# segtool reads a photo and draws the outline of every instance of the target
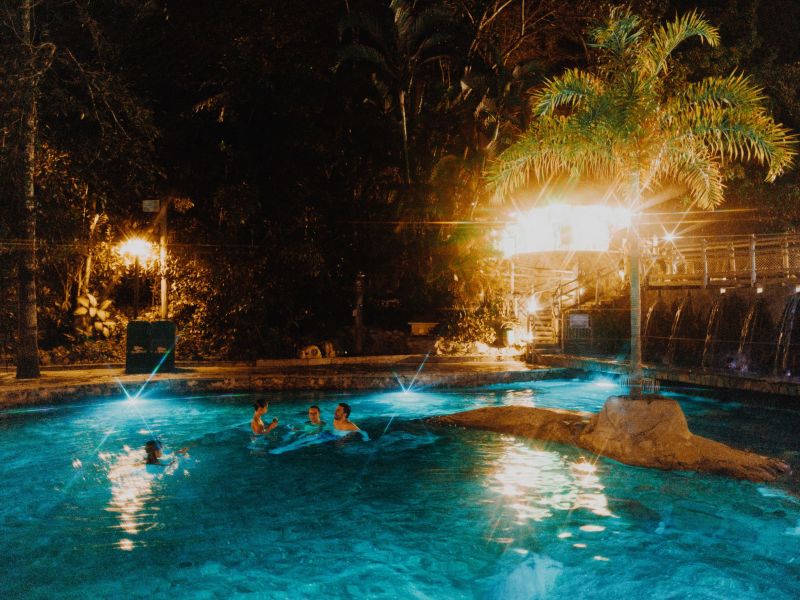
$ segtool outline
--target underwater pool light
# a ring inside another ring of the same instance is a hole
[[[610,380],[606,379],[599,379],[594,382],[594,385],[598,387],[605,388],[611,388],[616,387],[616,383]]]

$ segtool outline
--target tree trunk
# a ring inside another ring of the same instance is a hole
[[[401,90],[399,94],[399,101],[401,113],[402,134],[403,140],[403,147],[404,163],[406,179],[407,184],[411,184],[409,151],[408,142],[408,133],[407,118],[405,102],[405,92]]]
[[[641,301],[640,278],[640,246],[638,236],[638,229],[633,222],[631,228],[631,240],[629,252],[630,286],[630,326],[631,330],[630,339],[630,369],[629,378],[630,396],[635,397],[641,397],[643,375],[642,362],[641,335]]]
[[[35,58],[31,23],[33,8],[33,0],[24,0],[21,9],[21,36],[26,56],[26,65],[28,72],[24,82],[23,107],[24,112],[23,135],[21,198],[21,215],[20,222],[21,236],[24,243],[19,255],[18,266],[18,313],[17,378],[36,378],[40,376],[38,349],[37,305],[36,284],[36,218],[35,173],[37,119],[36,79],[34,62]]]
[[[632,177],[631,188],[631,201],[630,206],[632,211],[629,240],[630,296],[630,355],[629,380],[630,396],[636,398],[641,397],[643,376],[642,361],[641,336],[641,301],[640,278],[640,244],[637,217],[637,213],[641,205],[638,173]]]

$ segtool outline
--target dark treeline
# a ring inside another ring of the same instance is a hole
[[[485,259],[491,252],[485,225],[501,208],[490,206],[481,173],[527,124],[529,91],[566,67],[587,65],[591,54],[581,33],[607,7],[591,1],[381,0],[321,0],[311,3],[283,0],[59,0],[6,2],[0,14],[0,38],[4,59],[0,69],[0,181],[5,199],[0,224],[3,304],[0,338],[8,350],[16,346],[18,318],[35,299],[39,344],[45,350],[79,341],[111,339],[117,348],[132,298],[132,278],[112,249],[126,234],[149,231],[151,216],[141,212],[142,199],[169,201],[171,314],[181,330],[180,354],[237,357],[289,355],[306,343],[335,338],[339,348],[349,349],[356,275],[365,273],[368,326],[401,329],[409,319],[466,313],[499,289]],[[765,89],[777,121],[800,130],[800,5],[790,0],[719,0],[698,7],[721,30],[722,46],[712,50],[687,44],[685,79],[745,70]],[[763,207],[748,229],[794,229],[800,222],[796,171],[769,186],[756,169],[730,171],[727,207]],[[690,2],[645,0],[629,4],[645,18],[660,19],[696,7]],[[22,283],[31,234],[29,214],[36,216],[37,296],[31,299]],[[25,11],[32,15],[30,42],[22,35]],[[33,173],[35,206],[24,190]],[[155,288],[156,269],[145,278]]]

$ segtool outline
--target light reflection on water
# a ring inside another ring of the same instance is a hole
[[[784,600],[798,599],[800,512],[797,498],[776,484],[753,485],[717,477],[634,468],[602,459],[594,465],[573,448],[481,432],[437,428],[417,418],[489,405],[520,404],[598,411],[609,391],[608,385],[569,381],[474,390],[387,394],[274,394],[270,410],[284,428],[304,423],[308,404],[319,404],[327,421],[339,401],[351,402],[356,420],[373,441],[309,446],[279,455],[268,452],[287,437],[288,428],[260,441],[263,453],[251,452],[248,423],[252,411],[247,400],[167,398],[76,406],[37,414],[0,416],[0,460],[4,492],[18,501],[0,503],[0,548],[15,577],[0,578],[0,597],[264,597],[268,597],[395,598],[647,598],[717,597]],[[798,453],[796,413],[687,400],[715,418],[694,418],[693,426],[742,445],[763,444],[765,454]],[[156,436],[168,447],[192,446],[193,459],[183,459],[173,475],[146,472],[143,443]],[[191,479],[179,474],[190,463]]]
[[[119,523],[116,527],[129,536],[135,536],[141,532],[154,528],[158,525],[158,509],[157,504],[159,499],[154,484],[162,477],[172,475],[177,467],[177,461],[163,467],[157,466],[148,467],[144,464],[143,452],[124,446],[123,452],[116,454],[101,452],[98,456],[108,469],[107,477],[110,485],[111,497],[105,510],[117,514]],[[128,537],[121,537],[116,546],[122,550],[132,550],[135,545],[144,545],[144,542],[136,542]]]
[[[603,491],[604,487],[596,473],[596,466],[582,460],[573,463],[565,456],[555,451],[534,448],[509,436],[503,436],[504,449],[489,468],[490,476],[486,483],[487,487],[503,497],[516,516],[516,523],[521,524],[531,521],[540,521],[553,517],[555,513],[583,509],[602,517],[613,516],[608,507],[608,500]]]

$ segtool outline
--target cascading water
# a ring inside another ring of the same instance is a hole
[[[796,369],[794,363],[798,362],[796,357],[792,356],[791,352],[796,319],[797,308],[800,303],[800,294],[796,293],[787,298],[785,303],[777,339],[777,344],[773,372],[777,375],[791,375]]]
[[[684,323],[687,316],[691,314],[691,296],[686,296],[680,302],[675,312],[666,353],[664,360],[665,364],[669,365],[673,365],[675,361],[676,350],[679,344],[681,335],[685,327]]]
[[[671,314],[668,307],[664,301],[659,298],[649,309],[644,323],[643,334],[643,357],[646,362],[655,362],[662,358],[665,353],[668,338],[672,323]]]
[[[722,313],[723,298],[718,298],[713,305],[709,316],[701,361],[700,366],[704,368],[712,366],[714,355],[714,342],[718,337],[718,333],[720,322],[720,316]]]
[[[707,323],[704,344],[699,364],[704,368],[733,367],[737,360],[743,321],[748,308],[739,297],[730,295],[718,297],[711,308]]]
[[[770,369],[773,362],[775,343],[773,335],[774,331],[767,309],[766,300],[760,297],[751,304],[741,330],[740,340],[737,355],[730,366],[740,371],[763,372]]]

